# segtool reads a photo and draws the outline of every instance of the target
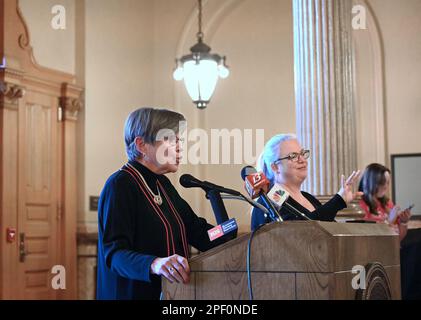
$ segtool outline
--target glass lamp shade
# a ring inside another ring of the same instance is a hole
[[[174,71],[173,73],[173,77],[176,81],[180,81],[183,80],[184,76],[183,67],[182,69],[179,65]]]
[[[220,78],[225,79],[229,76],[229,69],[225,66],[221,64],[218,67],[218,71]]]
[[[215,89],[218,79],[219,74],[218,65],[216,61],[212,60],[190,60],[183,63],[183,77],[185,86],[189,95],[193,101],[199,107],[206,107],[206,105],[209,101]]]

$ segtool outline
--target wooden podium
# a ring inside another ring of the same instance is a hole
[[[254,300],[283,299],[388,299],[401,299],[400,274],[400,247],[399,238],[387,225],[379,224],[343,223],[311,221],[292,221],[265,225],[254,234],[251,244],[251,277]],[[250,234],[246,234],[225,244],[201,254],[190,260],[191,274],[190,283],[186,285],[176,283],[172,284],[163,278],[163,296],[165,300],[249,300],[247,273],[247,250]],[[353,278],[359,275],[365,280],[365,288],[353,289]],[[365,271],[361,272],[362,268],[352,273],[353,266],[363,266]]]

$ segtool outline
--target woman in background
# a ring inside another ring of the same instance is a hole
[[[330,221],[334,221],[338,211],[347,207],[347,203],[351,202],[359,193],[353,193],[353,186],[359,176],[359,171],[352,173],[346,180],[342,174],[340,190],[326,203],[322,205],[314,196],[301,190],[302,184],[308,176],[308,164],[307,160],[310,155],[310,150],[303,149],[295,135],[291,134],[278,134],[270,139],[266,144],[263,152],[258,162],[258,170],[264,173],[270,183],[271,189],[276,183],[289,193],[289,197],[286,202],[312,220]],[[270,222],[269,218],[265,216],[262,210],[254,208],[252,212],[251,230],[255,230],[261,225]],[[298,218],[291,208],[285,205],[278,211],[284,220],[294,220]]]
[[[389,191],[390,181],[390,170],[381,164],[373,163],[368,166],[365,170],[359,185],[359,191],[364,192],[359,206],[365,211],[365,220],[378,222],[381,223],[387,223],[393,227],[399,235],[401,241],[407,234],[407,224],[411,216],[410,209],[401,210],[400,206],[395,206],[393,202],[387,197]]]

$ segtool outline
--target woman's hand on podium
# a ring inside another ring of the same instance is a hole
[[[175,281],[178,283],[182,283],[187,284],[189,281],[190,268],[187,259],[179,255],[176,254],[171,256],[163,258],[156,258],[152,263],[150,269],[152,274],[157,274],[155,275],[163,276],[172,283]]]

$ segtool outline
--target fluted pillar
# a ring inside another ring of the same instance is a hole
[[[295,86],[297,125],[297,134],[303,146],[311,150],[313,154],[309,160],[309,175],[303,189],[317,195],[330,195],[336,193],[339,187],[341,174],[349,175],[356,167],[356,146],[355,117],[353,97],[353,55],[351,35],[352,7],[352,0],[293,0],[295,68]]]

